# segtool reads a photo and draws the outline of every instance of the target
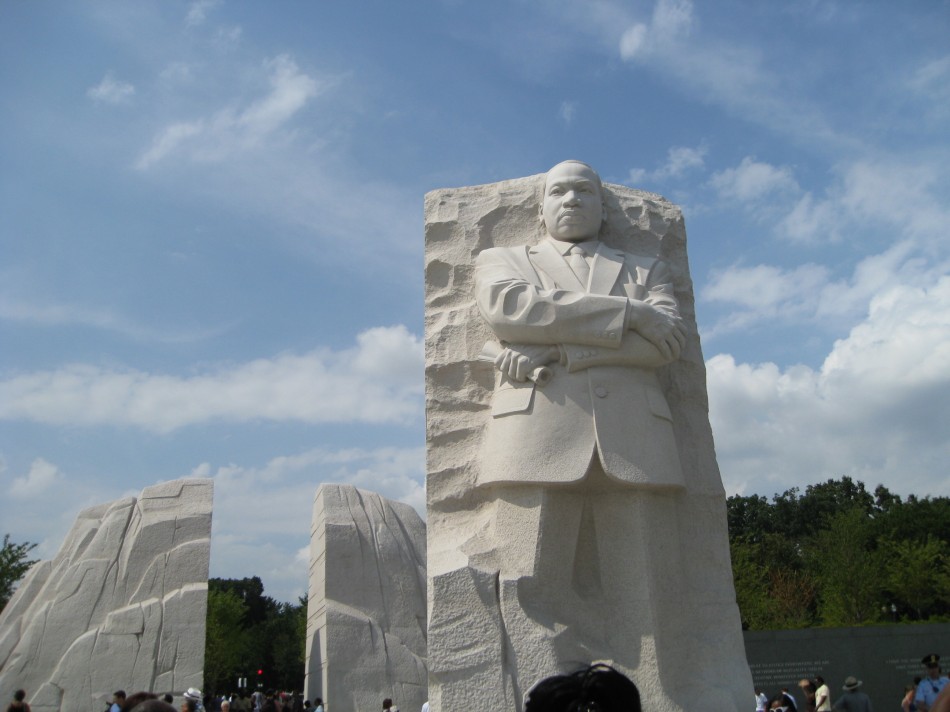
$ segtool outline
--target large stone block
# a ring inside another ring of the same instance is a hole
[[[40,562],[31,569],[0,617],[0,699],[10,699],[17,688],[26,688],[34,712],[70,711],[101,712],[103,702],[115,689],[182,692],[190,686],[200,686],[203,674],[213,482],[208,479],[182,479],[146,488],[138,498],[128,498],[82,510],[54,560]]]
[[[380,708],[383,698],[392,698],[403,711],[418,710],[427,697],[426,640],[426,563],[425,524],[412,507],[348,485],[323,484],[316,493],[313,512],[307,635],[307,697],[324,699],[335,712],[358,712]]]
[[[544,174],[482,186],[432,191],[426,197],[426,369],[429,685],[433,712],[446,712],[475,704],[486,709],[522,710],[522,697],[537,680],[594,661],[607,661],[634,679],[643,693],[644,709],[667,712],[702,709],[743,712],[753,696],[731,576],[723,490],[709,424],[705,374],[686,250],[686,233],[680,209],[660,196],[617,185],[602,185],[584,166],[561,164],[558,195],[546,190]],[[504,370],[522,358],[523,373]],[[502,353],[496,368],[490,353]]]

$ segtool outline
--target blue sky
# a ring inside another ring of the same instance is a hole
[[[212,576],[261,575],[270,594],[288,600],[304,591],[311,501],[321,481],[349,482],[425,509],[422,317],[423,196],[426,191],[537,174],[566,157],[590,161],[606,180],[659,192],[684,207],[719,461],[727,492],[766,495],[845,474],[905,495],[950,495],[950,243],[950,61],[949,2],[787,2],[655,0],[551,2],[184,2],[4,2],[0,7],[0,484],[6,494],[0,529],[51,557],[81,507],[139,491],[151,483],[195,474],[216,478]]]

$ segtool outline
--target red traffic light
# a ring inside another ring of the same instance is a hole
[[[257,673],[258,675],[262,675],[263,674],[263,670],[262,669],[258,669]]]

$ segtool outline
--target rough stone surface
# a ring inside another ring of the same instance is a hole
[[[540,175],[488,185],[434,191],[426,195],[426,375],[429,616],[429,689],[433,712],[471,708],[521,710],[523,694],[539,679],[596,660],[608,661],[632,677],[641,689],[645,710],[672,712],[701,709],[740,712],[748,708],[753,695],[731,575],[723,491],[709,425],[704,363],[699,342],[681,211],[660,196],[615,185],[605,185],[606,220],[599,237],[604,244],[635,254],[662,258],[671,268],[673,288],[689,337],[680,359],[655,371],[670,410],[682,480],[666,487],[600,481],[557,487],[519,484],[519,473],[484,476],[483,446],[492,412],[495,369],[478,356],[495,335],[477,308],[474,274],[475,256],[489,248],[536,244],[544,237],[538,211],[545,178]],[[548,502],[571,492],[595,502],[590,508],[547,508],[547,512],[577,513],[573,530],[588,533],[575,541],[558,541],[559,522],[538,522]],[[564,559],[534,576],[512,573],[511,561],[556,560],[560,550]],[[585,566],[603,560],[629,562],[589,583]],[[620,616],[611,608],[611,599],[635,614]],[[610,515],[601,521],[590,521],[589,510]]]
[[[426,538],[424,522],[411,506],[385,499],[379,495],[347,485],[322,484],[316,493],[312,519],[307,636],[307,670],[306,695],[311,699],[320,697],[336,712],[356,712],[379,709],[384,698],[390,698],[404,711],[419,710],[427,698],[426,639]]]
[[[82,510],[54,560],[36,563],[0,616],[0,699],[11,699],[15,689],[26,688],[33,712],[67,710],[100,712],[115,689],[181,692],[192,686],[202,687],[213,482],[205,479],[183,479],[145,488],[138,498],[131,497]]]

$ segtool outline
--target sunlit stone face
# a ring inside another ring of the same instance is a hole
[[[548,233],[557,240],[576,242],[597,238],[604,215],[599,179],[596,173],[586,165],[575,162],[564,162],[553,167],[547,174],[541,209],[542,218]]]

